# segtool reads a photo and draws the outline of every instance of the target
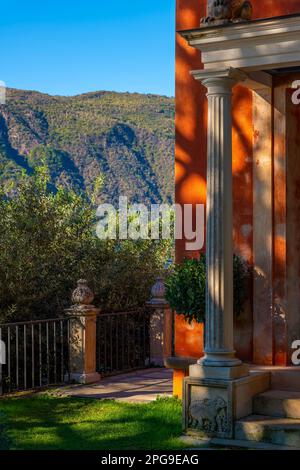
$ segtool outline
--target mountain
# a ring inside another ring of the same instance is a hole
[[[8,88],[5,105],[0,105],[0,180],[9,192],[12,183],[17,180],[22,171],[32,172],[32,168],[42,161],[46,161],[50,171],[53,185],[61,184],[78,190],[91,191],[97,181],[101,181],[101,201],[116,203],[120,194],[127,196],[131,202],[156,203],[173,201],[174,173],[174,99],[161,96],[99,91],[70,97],[52,96],[33,91],[24,91]]]

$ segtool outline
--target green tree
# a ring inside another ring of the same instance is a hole
[[[85,195],[59,187],[54,193],[51,189],[49,171],[44,165],[35,168],[34,174],[30,176],[23,174],[12,198],[7,197],[2,186],[0,196],[0,320],[12,319],[16,320],[57,317],[63,313],[64,308],[70,306],[70,295],[78,279],[86,277],[96,295],[95,301],[105,311],[115,311],[142,306],[148,298],[150,288],[155,278],[161,271],[170,252],[171,241],[156,242],[151,240],[124,241],[112,240],[101,240],[96,237],[95,224],[95,209]]]

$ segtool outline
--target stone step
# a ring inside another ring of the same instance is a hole
[[[277,445],[264,442],[249,441],[232,439],[214,438],[210,440],[210,445],[220,447],[222,448],[237,449],[264,450],[299,450],[294,447]]]
[[[289,418],[296,419],[300,419],[300,392],[295,391],[277,390],[271,390],[260,394],[254,397],[253,404],[253,413],[257,415],[261,415],[275,417]]]
[[[293,447],[276,445],[268,443],[252,441],[238,440],[234,439],[216,438],[204,438],[187,435],[180,436],[180,441],[186,445],[191,446],[186,450],[199,450],[215,448],[222,449],[240,449],[263,450],[298,450]]]
[[[235,422],[235,439],[239,440],[248,441],[263,442],[272,444],[300,449],[300,419],[278,418],[268,416],[256,415],[252,415]]]
[[[271,388],[276,390],[283,390],[300,391],[300,367],[296,367],[292,368],[288,367],[290,368],[284,369],[273,370],[271,373]]]
[[[267,370],[270,374],[271,382],[271,389],[275,390],[279,390],[300,391],[300,366],[279,367],[277,366],[272,367],[266,366],[253,366],[253,370],[266,372]]]

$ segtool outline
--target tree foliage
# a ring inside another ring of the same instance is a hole
[[[59,186],[53,192],[48,168],[41,164],[30,177],[23,172],[13,197],[8,198],[2,185],[0,191],[0,320],[16,320],[57,317],[63,313],[63,309],[70,306],[70,296],[79,278],[86,278],[96,295],[95,303],[105,311],[117,311],[144,305],[156,276],[160,273],[170,252],[170,241],[157,242],[150,240],[125,241],[111,240],[101,240],[96,237],[95,224],[95,209],[87,197],[72,190]]]

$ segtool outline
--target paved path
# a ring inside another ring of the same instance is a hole
[[[74,385],[63,388],[63,393],[71,396],[84,398],[107,399],[114,399],[120,401],[139,403],[145,403],[153,401],[159,396],[172,396],[172,370],[161,368],[154,368],[137,371],[102,379],[100,382],[92,385]]]

